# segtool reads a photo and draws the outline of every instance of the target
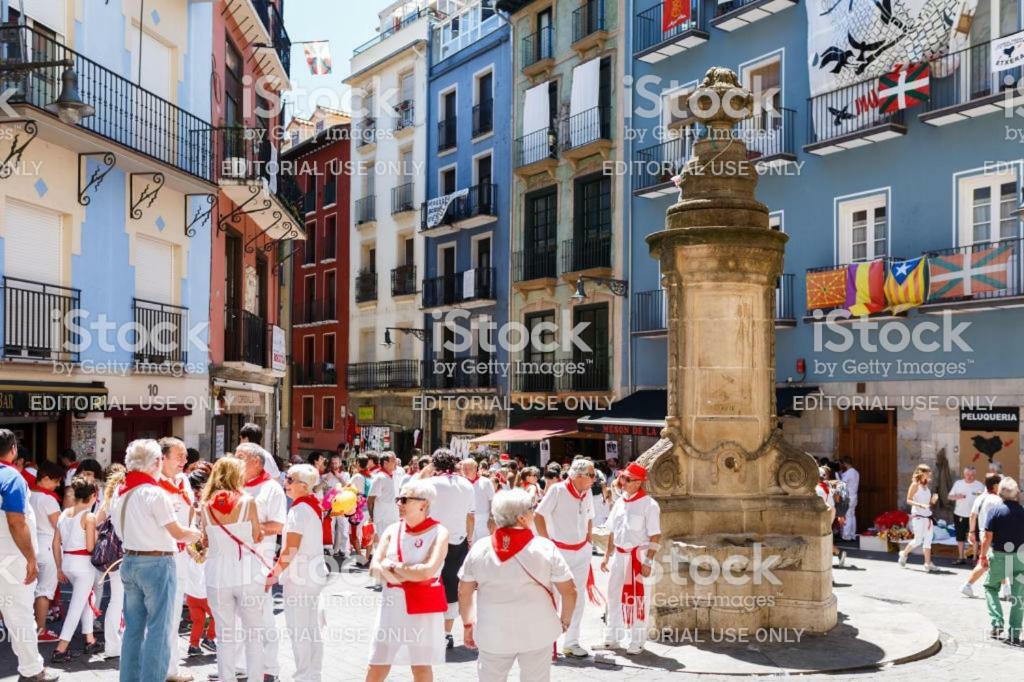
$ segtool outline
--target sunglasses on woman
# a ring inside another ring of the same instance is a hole
[[[400,496],[396,498],[397,504],[404,504],[408,501],[425,501],[425,498],[408,496]]]

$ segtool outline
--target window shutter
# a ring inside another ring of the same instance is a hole
[[[162,303],[172,304],[176,301],[173,292],[173,248],[170,244],[143,237],[137,237],[135,249],[135,266],[136,298]]]
[[[8,201],[6,208],[4,232],[5,275],[61,286],[62,241],[61,217],[58,213],[18,202]]]

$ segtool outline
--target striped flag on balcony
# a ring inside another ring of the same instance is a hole
[[[885,307],[884,281],[885,277],[885,262],[879,259],[866,263],[859,263],[847,265],[846,282],[846,296],[845,305],[853,316],[864,316],[882,311]]]
[[[691,0],[664,0],[662,14],[662,32],[667,33],[673,29],[689,22],[691,17]]]
[[[1004,244],[950,254],[934,255],[928,258],[929,279],[930,283],[929,300],[954,299],[1006,289],[1008,284],[1010,261],[1013,251],[1011,244]]]
[[[325,41],[316,41],[304,43],[304,55],[310,70],[311,75],[329,75],[332,71],[332,63],[329,42]]]
[[[927,285],[927,260],[924,256],[908,260],[888,263],[884,288],[887,310],[895,314],[900,313],[923,304],[926,297]]]
[[[929,99],[930,85],[930,68],[928,63],[918,64],[911,63],[905,67],[897,65],[894,70],[879,77],[878,86],[879,109],[883,113],[893,113],[925,102]]]
[[[806,283],[807,311],[826,310],[842,307],[845,303],[846,291],[846,269],[841,267],[836,269],[810,272],[806,273]]]

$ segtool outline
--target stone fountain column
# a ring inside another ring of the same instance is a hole
[[[668,303],[668,413],[661,440],[638,460],[650,470],[650,491],[661,504],[663,537],[653,612],[658,629],[793,628],[822,633],[836,625],[836,603],[831,586],[832,539],[827,508],[814,491],[818,478],[815,460],[784,441],[775,412],[775,287],[782,270],[786,234],[769,229],[767,207],[754,198],[758,172],[747,159],[747,147],[732,127],[743,117],[733,112],[751,107],[753,98],[729,69],[711,68],[691,101],[691,109],[709,128],[682,173],[681,200],[668,210],[666,229],[647,237],[652,256],[659,259]]]

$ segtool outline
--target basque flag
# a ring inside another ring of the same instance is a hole
[[[922,64],[910,64],[905,67],[897,65],[893,71],[880,77],[878,81],[878,89],[879,108],[882,113],[893,113],[928,101],[930,89],[930,68],[928,63]]]

